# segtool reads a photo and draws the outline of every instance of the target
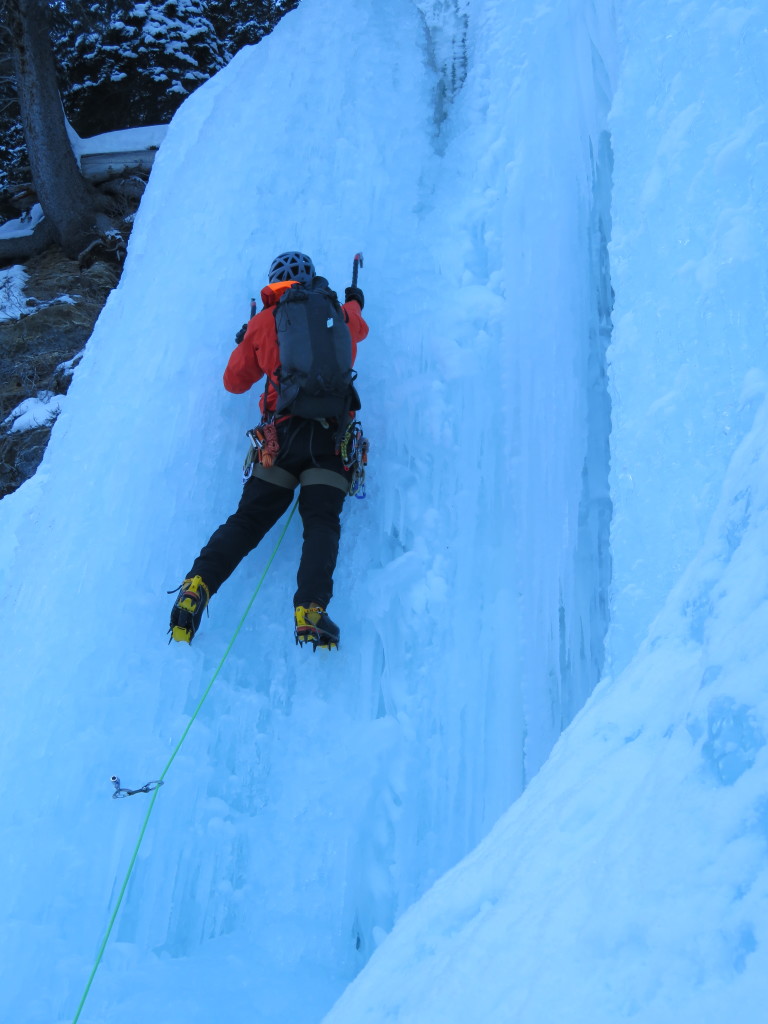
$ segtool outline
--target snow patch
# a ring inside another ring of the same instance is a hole
[[[28,275],[22,265],[16,265],[0,270],[0,323],[18,319],[28,311],[27,301],[23,291],[28,279]]]
[[[10,432],[19,432],[49,425],[51,421],[59,415],[63,406],[65,396],[49,391],[41,391],[34,397],[24,400],[2,422],[2,426],[7,427]]]

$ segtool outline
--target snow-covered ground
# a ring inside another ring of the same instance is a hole
[[[259,47],[244,52],[184,104],[167,132],[136,222],[123,277],[96,326],[36,477],[0,503],[3,695],[0,1008],[4,1019],[40,1024],[73,1020],[144,822],[150,795],[112,801],[111,774],[133,789],[159,776],[218,666],[278,537],[274,533],[219,592],[192,648],[164,644],[170,597],[203,541],[235,505],[255,397],[226,395],[219,381],[233,338],[275,252],[300,246],[340,290],[359,248],[370,333],[357,360],[371,451],[368,500],[348,502],[332,613],[343,629],[340,652],[316,657],[292,646],[291,594],[301,531],[292,523],[250,615],[165,780],[80,1021],[122,1024],[417,1022],[759,1022],[768,993],[766,917],[766,509],[765,197],[767,12],[754,0],[670,4],[652,0],[501,4],[496,0],[304,0]]]

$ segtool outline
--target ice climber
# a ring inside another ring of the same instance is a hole
[[[246,481],[237,510],[214,532],[193,563],[178,592],[171,614],[170,629],[173,640],[191,642],[209,601],[242,560],[290,507],[296,486],[300,486],[298,506],[303,525],[303,543],[294,598],[295,641],[327,648],[338,646],[339,629],[326,612],[333,590],[332,580],[338,554],[341,510],[350,486],[350,473],[341,454],[359,402],[352,381],[357,345],[369,332],[361,313],[365,297],[356,283],[346,289],[342,306],[324,278],[316,276],[312,259],[300,252],[287,252],[276,257],[269,268],[268,283],[261,292],[263,307],[239,332],[223,376],[224,388],[240,395],[266,376],[266,384],[260,403],[262,422],[248,434],[252,439],[251,459],[247,460]]]

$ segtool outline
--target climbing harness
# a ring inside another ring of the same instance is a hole
[[[122,790],[118,776],[114,776],[110,779],[115,787],[113,798],[122,797],[142,792],[151,793],[150,802],[109,922],[72,1023],[76,1024],[79,1020],[110,937],[140,850],[156,799],[168,773],[223,667],[230,652],[261,589],[267,574],[285,536],[298,504],[298,499],[292,507],[281,532],[254,591],[229,643],[220,661],[168,761],[158,779],[137,790]]]
[[[345,471],[351,472],[349,494],[361,499],[366,496],[365,481],[365,469],[367,465],[369,442],[364,436],[362,426],[359,421],[352,421],[348,426],[343,436],[340,447],[340,453]]]
[[[365,437],[360,421],[351,421],[341,437],[338,450],[341,457],[345,472],[350,474],[349,481],[349,494],[358,498],[366,497],[365,480],[365,470],[368,458],[369,442]],[[246,432],[250,445],[243,467],[243,482],[251,478],[257,463],[266,468],[273,466],[280,451],[276,421],[272,418],[262,421],[259,425]],[[317,422],[325,429],[331,429],[328,420],[319,419],[315,421],[303,421],[313,424]],[[288,448],[295,435],[295,431],[287,441]]]
[[[123,798],[141,793],[147,793],[151,792],[164,784],[163,780],[157,780],[149,782],[137,789],[133,790],[121,787],[119,777],[113,775],[110,780],[115,787],[115,791],[112,795],[113,799]]]

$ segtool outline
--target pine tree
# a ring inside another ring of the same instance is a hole
[[[132,2],[128,0],[109,0],[105,3],[82,5],[80,15],[74,22],[74,40],[68,49],[62,41],[60,48],[63,76],[66,80],[65,101],[72,122],[79,134],[86,136],[104,131],[167,122],[184,99],[225,64],[225,51],[208,16],[206,0],[164,0],[160,2]]]
[[[30,173],[27,162],[16,89],[10,43],[10,34],[6,25],[1,25],[0,30],[0,192],[23,181],[29,181]],[[3,215],[10,217],[15,216],[14,209],[2,210]]]
[[[299,0],[102,0],[39,0],[47,8],[58,72],[59,87],[68,117],[82,138],[118,129],[167,122],[187,95],[219,70],[242,46],[258,43],[286,13],[298,7]],[[15,77],[11,69],[9,31],[4,21],[0,21],[0,223],[14,214],[2,205],[3,191],[16,184],[30,181],[31,173],[21,125]]]
[[[265,36],[269,34],[284,15],[298,6],[299,0],[209,0],[209,15],[219,37],[223,41],[230,56],[246,45],[256,44]]]

